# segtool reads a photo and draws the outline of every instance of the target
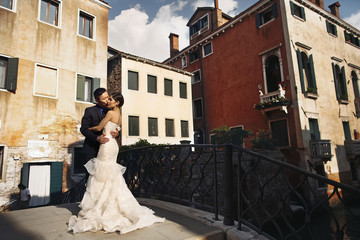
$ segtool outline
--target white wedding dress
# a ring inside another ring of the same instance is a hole
[[[68,225],[68,229],[76,233],[88,231],[95,232],[101,230],[108,232],[113,232],[117,231],[123,234],[137,229],[146,227],[158,222],[164,222],[165,219],[155,216],[152,210],[139,204],[128,188],[123,175],[126,169],[121,165],[116,163],[119,148],[115,139],[110,136],[110,131],[115,131],[118,125],[110,121],[105,126],[103,130],[110,140],[106,143],[101,145],[97,157],[89,161],[85,166],[90,175],[87,184],[86,191],[80,205],[81,210],[77,216],[71,216]]]

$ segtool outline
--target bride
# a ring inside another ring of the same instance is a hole
[[[116,140],[110,136],[110,132],[120,128],[121,120],[120,107],[124,104],[123,96],[119,93],[114,93],[110,96],[108,106],[109,110],[104,118],[99,125],[88,129],[95,131],[101,131],[103,128],[103,133],[110,137],[108,142],[101,145],[97,157],[90,160],[85,166],[90,175],[87,184],[86,191],[80,205],[81,209],[77,216],[71,216],[68,225],[68,230],[76,233],[89,231],[95,232],[103,229],[106,233],[118,231],[122,234],[141,228],[149,226],[157,222],[164,222],[165,219],[155,216],[152,210],[139,204],[127,187],[123,174],[126,168],[116,162],[119,149]]]

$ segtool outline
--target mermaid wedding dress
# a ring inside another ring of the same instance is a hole
[[[87,184],[86,191],[80,205],[81,210],[77,216],[71,216],[68,225],[68,230],[72,230],[74,234],[87,231],[95,232],[101,230],[108,232],[113,232],[117,231],[123,234],[137,229],[146,227],[158,222],[164,222],[165,219],[155,216],[152,210],[139,204],[128,188],[123,175],[126,169],[121,165],[116,163],[119,148],[115,139],[110,136],[110,131],[115,131],[118,125],[110,121],[105,126],[103,130],[110,140],[106,143],[101,145],[97,157],[87,162],[85,166],[90,175]]]

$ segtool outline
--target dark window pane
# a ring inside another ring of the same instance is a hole
[[[7,71],[7,67],[8,59],[1,57],[0,58],[0,88],[5,88],[6,78]]]
[[[42,0],[41,3],[40,16],[40,20],[46,22],[47,22],[47,11],[48,5],[47,1]]]
[[[138,72],[128,71],[128,89],[134,90],[138,90],[139,89],[138,82]]]
[[[266,79],[267,89],[268,93],[275,91],[277,91],[279,88],[278,84],[281,82],[282,82],[281,79],[280,66],[278,57],[274,55],[271,55],[266,61]]]
[[[80,13],[79,22],[79,34],[89,38],[93,38],[93,17],[83,13]]]
[[[189,132],[188,121],[181,121],[181,137],[189,137]]]
[[[148,118],[148,135],[151,136],[158,136],[158,122],[157,118]]]
[[[180,82],[179,84],[180,94],[180,98],[182,98],[186,99],[187,97],[187,84],[185,83]]]
[[[201,118],[203,116],[202,109],[202,102],[200,98],[199,100],[195,100],[194,103],[194,117],[197,118]]]
[[[346,140],[351,140],[351,133],[350,129],[349,122],[343,122],[343,128],[345,139]]]
[[[151,93],[157,93],[157,78],[154,76],[148,75],[148,92]]]
[[[192,83],[195,83],[200,81],[201,80],[200,71],[201,70],[197,71],[193,73],[194,75],[192,77]]]
[[[173,137],[175,136],[174,129],[174,120],[172,119],[167,119],[165,120],[166,126],[166,136],[169,137]]]
[[[12,1],[14,0],[0,0],[0,6],[10,9],[12,9]]]
[[[164,94],[167,96],[173,96],[173,93],[172,80],[168,79],[164,79]]]
[[[310,137],[311,140],[320,140],[320,133],[318,125],[318,120],[316,119],[309,119],[309,123]]]
[[[198,59],[199,59],[199,57],[198,50],[195,51],[190,53],[189,56],[189,61],[192,62]]]
[[[281,120],[279,121],[274,121],[270,123],[271,129],[272,137],[274,141],[276,146],[289,146],[288,137],[287,124],[286,120]]]
[[[206,56],[212,53],[212,45],[213,44],[209,43],[205,45],[204,48],[204,56]]]
[[[129,136],[139,136],[139,117],[137,116],[129,116]]]

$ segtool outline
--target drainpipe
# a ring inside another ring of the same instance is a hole
[[[205,93],[204,88],[204,81],[205,81],[203,68],[202,61],[202,56],[201,52],[202,48],[199,44],[198,54],[199,53],[200,68],[201,78],[202,76],[201,83],[201,93],[203,101],[203,125],[205,141],[203,142],[206,144],[208,143],[208,139],[207,132],[208,134],[206,115]]]

